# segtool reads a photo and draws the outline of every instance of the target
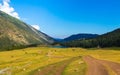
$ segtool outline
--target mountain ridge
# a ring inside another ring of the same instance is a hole
[[[80,39],[78,40],[83,39],[94,38],[100,35],[96,34],[92,34],[88,33],[80,33],[78,34],[74,34],[68,37],[63,39],[63,41],[67,42],[68,41],[77,40]]]
[[[20,48],[33,45],[43,44],[47,45],[45,44],[52,44],[54,42],[53,38],[40,31],[39,31],[31,26],[25,23],[20,20],[9,15],[1,11],[0,12],[0,49],[5,50],[3,49],[9,50],[13,49]]]

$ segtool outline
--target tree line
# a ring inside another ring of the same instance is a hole
[[[120,28],[118,29],[117,29],[113,31],[99,36],[95,38],[89,39],[75,40],[67,42],[62,42],[61,44],[62,46],[71,47],[82,47],[87,48],[100,47],[102,48],[107,47],[120,47]]]

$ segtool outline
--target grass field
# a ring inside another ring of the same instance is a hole
[[[45,74],[46,75],[52,75],[56,74],[56,70],[57,71],[61,72],[62,70],[62,75],[85,75],[87,67],[86,63],[83,61],[82,57],[88,55],[92,56],[98,59],[107,60],[120,63],[120,51],[119,49],[115,50],[113,48],[105,49],[91,49],[73,48],[58,48],[40,47],[32,47],[34,48],[29,48],[17,50],[9,51],[0,52],[0,75],[33,75],[38,72],[41,71],[41,73],[43,73],[49,69],[50,71]]]

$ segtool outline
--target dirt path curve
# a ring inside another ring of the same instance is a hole
[[[63,72],[66,66],[73,61],[74,61],[81,58],[82,57],[76,57],[74,58],[60,62],[50,65],[47,66],[43,68],[39,71],[38,71],[33,75],[62,75]]]
[[[105,66],[104,66],[98,62],[96,61],[97,60],[89,56],[85,56],[84,58],[83,56],[83,60],[87,63],[88,67],[88,69],[86,70],[88,70],[86,75],[109,75],[107,70],[106,70]]]
[[[90,56],[84,56],[83,59],[87,64],[88,65],[88,69],[86,75],[109,75],[108,67],[113,71],[117,74],[115,75],[120,75],[120,64],[118,63],[113,62],[104,60],[99,60],[94,58]],[[106,66],[107,66],[107,67],[106,68]]]

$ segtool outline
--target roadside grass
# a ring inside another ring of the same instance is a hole
[[[94,57],[99,59],[111,61],[120,63],[120,50],[114,50],[113,48],[109,49],[94,49],[94,50],[79,48],[57,48],[41,47],[33,47],[31,48],[27,48],[18,50],[8,51],[0,52],[0,71],[3,70],[1,69],[10,68],[9,72],[11,72],[11,75],[31,75],[29,74],[33,72],[37,69],[48,66],[48,65],[58,63],[72,58],[75,57],[90,55]],[[78,75],[78,72],[80,75],[84,75],[85,74],[86,64],[83,62],[82,58],[78,58],[80,59],[73,61],[69,64],[68,64],[63,73],[63,75]],[[117,49],[119,49],[118,47]],[[80,63],[81,61],[81,65]],[[5,75],[4,73],[3,75]]]
[[[63,75],[85,75],[87,67],[86,64],[82,59],[81,57],[80,59],[79,59],[75,61],[71,62],[71,64],[69,64],[66,68],[63,73]]]
[[[120,57],[119,59],[120,55],[120,50],[118,50],[108,49],[110,50],[106,49],[108,50],[102,49],[98,49],[100,50],[97,49],[95,50],[91,50],[87,51],[84,53],[82,54],[90,55],[98,59],[111,61],[115,62],[120,63]]]

